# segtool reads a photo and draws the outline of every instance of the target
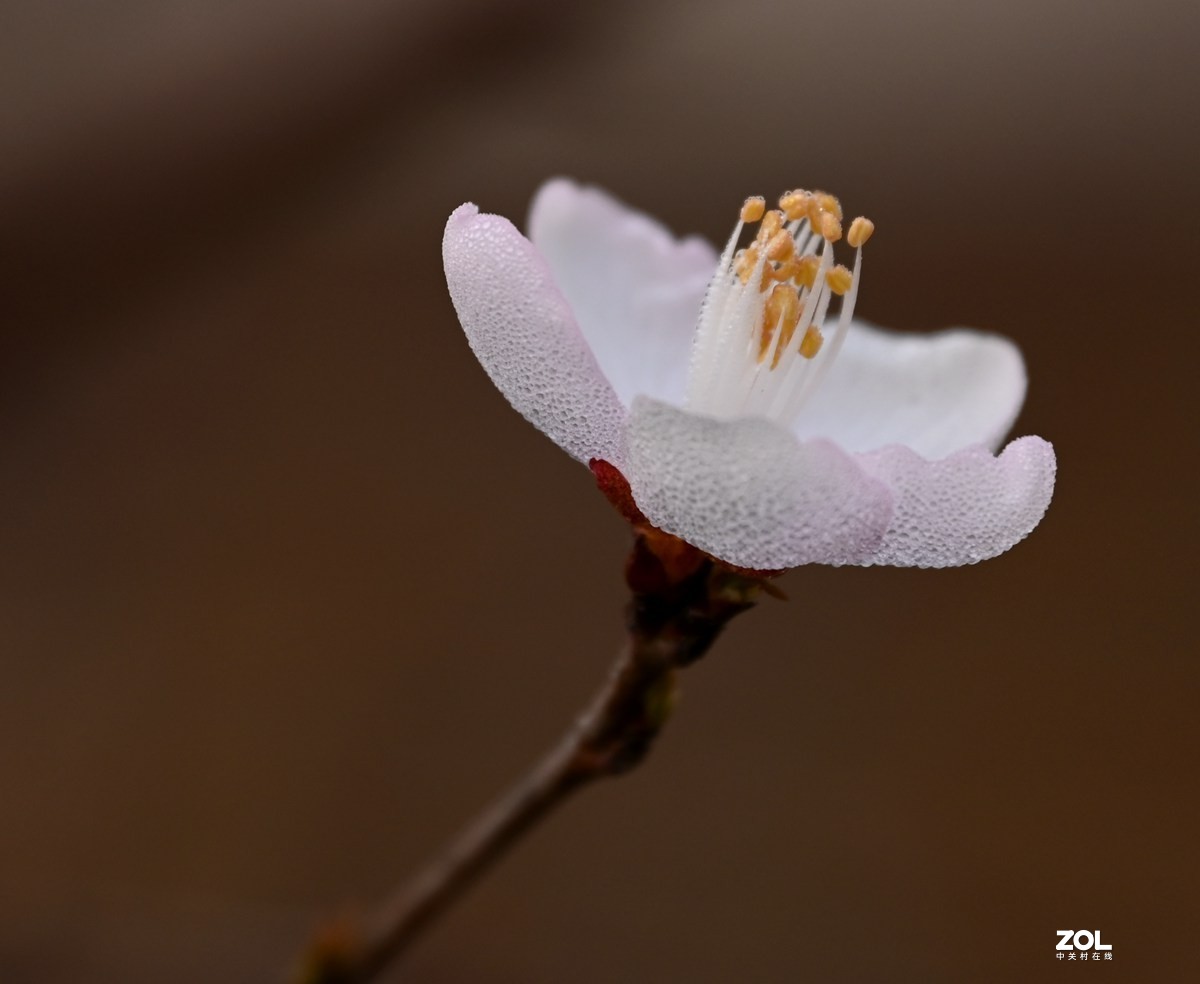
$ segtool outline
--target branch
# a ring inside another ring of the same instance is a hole
[[[332,927],[312,942],[294,979],[297,984],[366,984],[401,956],[428,926],[527,832],[578,789],[594,779],[624,773],[642,762],[669,715],[674,702],[676,672],[705,654],[730,618],[752,606],[764,583],[761,579],[727,570],[677,540],[653,530],[640,531],[625,573],[634,595],[629,607],[629,635],[607,681],[562,739],[504,794],[460,833],[445,850],[400,889],[361,927]]]

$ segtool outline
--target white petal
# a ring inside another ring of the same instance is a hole
[[[479,213],[472,203],[458,207],[447,222],[443,243],[443,258],[449,291],[470,346],[489,376],[516,410],[575,458],[584,462],[597,456],[620,466],[625,410],[594,358],[550,272],[537,250],[503,217]]]
[[[948,567],[974,563],[1003,553],[1033,531],[1046,511],[1054,489],[1056,462],[1052,445],[1038,437],[1024,437],[1010,443],[998,458],[982,447],[967,448],[939,461],[926,461],[907,448],[894,446],[856,457],[865,470],[888,484],[894,494],[895,510],[891,525],[877,553],[863,564],[927,567]]]
[[[876,553],[891,516],[891,495],[883,484],[867,476],[852,458],[827,441],[798,442],[788,430],[757,417],[724,422],[682,410],[642,396],[634,401],[630,418],[626,472],[636,504],[652,523],[732,565],[758,570],[780,570],[808,563],[858,563]]]
[[[894,444],[905,445],[932,460],[977,443],[997,449],[1015,420],[1025,396],[1026,378],[1022,357],[1014,344],[999,336],[958,329],[929,335],[893,334],[856,321],[851,327],[843,347],[817,391],[803,407],[794,425],[800,438],[825,436],[849,451],[868,451]]]
[[[621,203],[600,190],[557,178],[543,185],[532,204],[529,222],[530,238],[545,257],[599,363],[627,407],[639,392],[672,402],[682,402],[691,340],[705,289],[716,268],[717,254],[707,242],[695,237],[678,240],[663,225]]]

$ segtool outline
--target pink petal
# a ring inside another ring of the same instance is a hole
[[[821,385],[796,419],[796,432],[801,438],[825,436],[851,452],[873,451],[893,444],[906,446],[929,459],[942,458],[965,447],[982,444],[997,449],[1015,421],[1026,392],[1026,375],[1020,352],[1010,341],[995,335],[962,329],[921,335],[892,333],[856,321],[851,327],[846,342]]]
[[[634,401],[630,417],[626,473],[638,508],[658,527],[735,566],[759,570],[779,570],[809,563],[845,564],[862,562],[876,553],[891,516],[891,495],[882,483],[869,477],[850,456],[826,440],[800,442],[786,429],[757,417],[720,422],[641,396]]]
[[[618,464],[623,460],[622,439],[625,410],[595,359],[541,254],[506,218],[479,213],[475,205],[467,203],[456,209],[447,222],[443,242],[443,259],[449,291],[470,346],[487,373],[515,409],[578,461],[602,458]]]
[[[948,567],[974,563],[1002,554],[1030,533],[1038,525],[1048,506],[1054,489],[1056,462],[1053,447],[1041,438],[1031,436],[1012,441],[997,458],[983,447],[968,448],[939,461],[927,461],[908,448],[895,446],[856,456],[863,469],[891,487],[896,505],[892,522],[877,552],[862,564],[927,567]]]
[[[528,227],[530,239],[543,254],[603,370],[627,407],[635,395],[644,394],[675,403],[682,403],[692,336],[707,285],[716,268],[717,254],[710,244],[696,237],[677,239],[661,223],[629,207],[597,188],[581,186],[561,178],[545,183],[532,203]]]

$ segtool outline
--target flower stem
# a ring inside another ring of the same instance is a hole
[[[763,581],[729,571],[658,533],[640,534],[625,572],[634,595],[629,607],[629,634],[607,681],[561,740],[503,795],[474,820],[438,855],[392,896],[362,927],[332,927],[311,944],[295,977],[296,984],[366,984],[396,961],[422,933],[513,845],[576,790],[594,779],[620,774],[640,764],[671,712],[677,671],[705,653],[730,618],[753,605]]]

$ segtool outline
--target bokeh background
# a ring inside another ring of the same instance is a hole
[[[464,199],[520,220],[538,183],[557,173],[600,184],[684,231],[722,241],[744,194],[827,186],[878,223],[859,309],[874,322],[919,332],[960,323],[1006,332],[1025,349],[1032,388],[1016,432],[1044,434],[1059,448],[1059,491],[1041,529],[1004,558],[966,570],[800,569],[781,579],[791,601],[766,604],[734,625],[712,656],[687,674],[679,712],[644,770],[575,799],[430,934],[399,977],[416,982],[1040,981],[1197,979],[1198,862],[1196,600],[1197,191],[1200,12],[1193,0],[1062,0],[563,4],[546,0],[62,0],[0,6],[0,979],[6,983],[275,981],[321,919],[378,898],[555,738],[599,681],[620,638],[626,531],[582,470],[509,410],[468,352],[445,293],[438,248],[445,216]],[[1099,929],[1115,960],[1084,972],[1055,960],[1056,929]]]

